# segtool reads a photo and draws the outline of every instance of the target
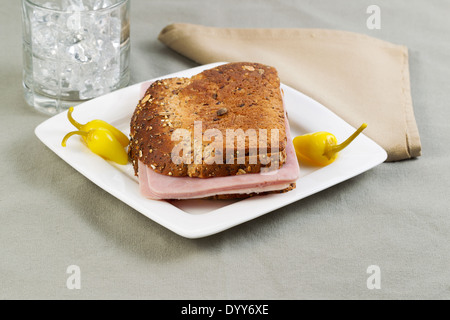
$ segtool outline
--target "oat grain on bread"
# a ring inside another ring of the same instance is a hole
[[[137,176],[137,164],[138,160],[159,173],[172,176],[186,176],[204,178],[259,172],[263,164],[258,160],[256,164],[251,164],[247,140],[245,152],[246,164],[226,164],[225,153],[223,156],[224,164],[206,164],[204,160],[199,164],[174,164],[171,158],[172,149],[180,141],[172,141],[171,136],[175,129],[182,128],[193,131],[194,121],[201,121],[203,133],[208,129],[217,129],[221,131],[225,140],[225,129],[256,129],[267,129],[269,134],[266,143],[270,151],[270,129],[278,129],[279,159],[280,165],[284,164],[286,140],[284,109],[280,89],[280,83],[277,72],[274,68],[260,64],[243,62],[241,63],[231,63],[207,70],[191,78],[173,78],[156,81],[148,89],[136,108],[131,120],[130,145],[129,152]],[[204,151],[209,142],[203,142]]]

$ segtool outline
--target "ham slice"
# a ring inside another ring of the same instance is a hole
[[[299,167],[291,138],[288,120],[286,120],[286,136],[287,140],[286,151],[286,160],[284,164],[280,169],[266,173],[259,173],[210,178],[173,177],[159,174],[155,172],[150,168],[139,161],[139,177],[140,191],[143,196],[147,198],[156,200],[205,198],[216,195],[231,194],[244,194],[259,193],[286,189],[299,178]]]

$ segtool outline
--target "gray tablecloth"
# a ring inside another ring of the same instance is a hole
[[[44,146],[34,135],[34,128],[48,118],[28,108],[22,96],[21,0],[5,0],[0,8],[0,120],[0,220],[0,299],[345,299],[450,299],[450,213],[448,207],[448,193],[450,189],[449,153],[450,139],[449,131],[450,25],[447,17],[450,11],[450,3],[445,0],[420,1],[380,0],[375,2],[381,9],[381,30],[367,29],[367,8],[373,1],[350,0],[283,1],[131,0],[131,60],[132,84],[195,66],[193,62],[173,52],[157,41],[157,35],[164,26],[174,22],[184,22],[223,27],[266,27],[327,28],[355,31],[409,47],[412,94],[422,145],[422,155],[419,159],[383,164],[357,177],[259,218],[206,238],[190,240],[177,235],[149,219],[93,184]],[[81,288],[70,290],[67,285],[71,265],[79,266]],[[382,288],[369,289],[379,278]],[[379,272],[371,270],[369,266],[379,266]]]

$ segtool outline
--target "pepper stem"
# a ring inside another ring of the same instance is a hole
[[[332,147],[330,151],[330,152],[334,153],[338,153],[339,152],[349,145],[367,126],[367,124],[365,123],[363,123],[349,138],[340,144]]]
[[[66,143],[69,138],[74,135],[80,135],[84,137],[87,137],[88,133],[84,131],[74,131],[67,134],[66,134],[61,143],[62,146],[65,147],[66,147]]]
[[[74,111],[74,107],[70,107],[68,111],[68,115],[67,113],[68,119],[72,125],[73,124],[77,129],[81,129],[82,125],[83,124],[78,123],[72,116],[72,112]]]

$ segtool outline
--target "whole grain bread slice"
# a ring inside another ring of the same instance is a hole
[[[226,64],[207,70],[190,78],[173,78],[160,80],[151,84],[136,108],[131,120],[131,124],[129,154],[132,160],[136,175],[138,175],[137,164],[139,160],[160,174],[172,176],[186,176],[204,178],[261,172],[261,168],[277,168],[285,162],[286,135],[285,128],[285,115],[279,78],[275,68],[257,63],[241,62]],[[244,144],[239,144],[238,139],[227,139],[228,132],[247,133]],[[220,134],[206,138],[211,132]],[[175,162],[174,155],[179,156]],[[189,134],[183,136],[180,132]]]

